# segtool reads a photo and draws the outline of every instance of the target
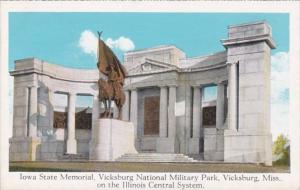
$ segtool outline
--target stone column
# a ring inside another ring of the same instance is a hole
[[[160,103],[159,120],[159,136],[162,137],[167,137],[168,133],[167,122],[167,117],[168,113],[167,109],[168,99],[167,94],[168,96],[168,90],[166,86],[162,86],[160,89]]]
[[[53,130],[54,116],[54,107],[53,103],[54,91],[50,89],[48,91],[49,101],[49,105],[48,103],[49,109],[48,107],[49,111],[49,126],[51,129],[52,130]],[[53,134],[53,131],[52,132]]]
[[[229,107],[229,129],[236,130],[237,128],[237,81],[236,64],[238,63],[229,63]]]
[[[77,152],[77,142],[75,136],[75,114],[76,98],[76,94],[72,93],[69,93],[68,98],[68,121],[67,125],[68,129],[67,142],[67,154],[76,154]]]
[[[130,104],[129,90],[125,90],[125,102],[122,109],[122,119],[125,121],[129,121],[129,102]]]
[[[199,154],[200,150],[200,147],[204,146],[201,143],[201,137],[203,137],[202,118],[202,90],[200,86],[193,86],[193,104],[191,105],[193,110],[192,111],[192,136],[188,138],[188,154]]]
[[[26,128],[23,129],[21,134],[18,132],[21,128],[15,126],[16,115],[14,113],[14,119],[13,124],[14,122],[13,131],[13,137],[20,137],[18,136],[28,137],[29,135],[29,128],[30,124],[29,120],[30,116],[29,110],[30,112],[30,87],[25,87],[24,92],[25,90],[25,97],[24,101],[25,109],[26,110],[24,116],[24,118],[26,122]],[[16,109],[16,107],[14,104],[14,109]],[[16,92],[16,90],[14,93],[14,97]],[[15,96],[14,98],[16,98]]]
[[[37,137],[37,103],[38,103],[37,96],[37,86],[33,86],[29,87],[29,134],[28,132],[29,137]]]
[[[224,97],[225,99],[224,95],[225,89],[224,84],[225,83],[221,82],[217,84],[217,98],[216,115],[216,127],[217,129],[221,129],[223,125],[224,121],[224,102],[225,104]]]
[[[193,138],[199,138],[201,133],[202,125],[202,90],[200,86],[194,86],[193,89],[194,94],[193,95]]]
[[[170,86],[169,89],[169,97],[168,114],[168,137],[173,138],[175,138],[176,132],[176,120],[175,113],[176,95],[176,86]]]
[[[134,125],[134,135],[136,139],[137,137],[137,123],[138,123],[137,121],[138,117],[137,119],[138,104],[137,106],[138,98],[137,89],[133,89],[132,91],[131,89],[131,93],[130,110],[130,120]]]

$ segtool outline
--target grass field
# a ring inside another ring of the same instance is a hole
[[[38,161],[34,162],[10,162],[9,168],[11,172],[20,171],[43,172],[192,172],[211,172],[216,173],[220,172],[225,173],[289,173],[289,166],[275,166],[269,167],[260,165],[252,164],[219,163],[206,163],[202,162],[192,163],[139,163],[117,162],[73,162],[62,161],[58,162],[41,162]]]

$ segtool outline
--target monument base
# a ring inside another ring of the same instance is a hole
[[[89,159],[96,161],[113,161],[122,155],[126,153],[137,153],[137,152],[134,146],[134,127],[133,123],[114,119],[97,119],[93,121],[92,138],[90,142],[90,148]]]
[[[10,151],[9,160],[12,161],[35,161],[38,159],[39,155],[38,155],[40,151],[39,152],[41,141],[42,140],[38,137],[14,137],[10,139]]]
[[[270,133],[264,132],[254,132],[250,133],[249,131],[243,132],[243,131],[225,130],[224,137],[224,161],[227,162],[250,163],[262,163],[268,166],[272,165],[272,136]]]

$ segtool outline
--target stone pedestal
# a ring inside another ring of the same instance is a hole
[[[113,119],[98,119],[93,121],[93,125],[92,138],[90,142],[90,148],[89,159],[97,161],[113,161],[117,158],[126,153],[137,153],[137,152],[134,146],[134,127],[132,123]]]
[[[10,151],[9,160],[12,161],[35,161],[39,158],[40,150],[41,139],[37,137],[14,137],[10,139]]]

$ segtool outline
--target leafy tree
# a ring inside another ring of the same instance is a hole
[[[272,151],[275,158],[274,163],[276,165],[289,165],[290,163],[290,146],[288,138],[282,134],[281,134],[277,137],[276,141],[273,144]]]

